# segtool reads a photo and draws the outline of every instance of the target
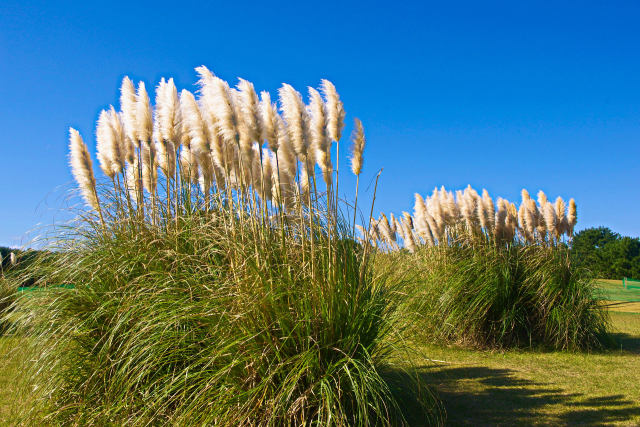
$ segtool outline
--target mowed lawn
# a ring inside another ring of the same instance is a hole
[[[640,312],[630,312],[628,306],[617,304],[612,298],[618,290],[613,283],[602,282],[603,290],[609,293],[604,302],[610,310],[612,333],[617,341],[617,348],[599,352],[586,353],[515,351],[481,351],[432,345],[417,346],[418,352],[413,357],[413,366],[418,369],[422,380],[433,387],[443,403],[447,425],[640,425]],[[0,337],[0,425],[14,425],[17,413],[15,402],[29,399],[29,395],[20,395],[15,385],[21,376],[17,365],[8,355],[19,351],[24,342],[16,338]],[[407,418],[416,426],[423,425],[417,414],[407,413]],[[622,297],[633,298],[623,292]]]
[[[600,281],[604,302],[611,314],[611,331],[617,343],[617,349],[588,353],[512,351],[481,351],[431,345],[421,346],[420,355],[417,361],[423,380],[435,387],[445,407],[448,425],[640,425],[640,290],[623,290],[620,281]]]

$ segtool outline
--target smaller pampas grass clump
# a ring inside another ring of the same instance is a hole
[[[485,348],[538,347],[566,350],[589,350],[607,345],[607,315],[600,305],[592,278],[572,261],[569,246],[577,218],[575,201],[571,198],[568,208],[561,197],[552,204],[541,190],[534,201],[524,189],[520,207],[500,197],[495,204],[485,189],[481,195],[470,187],[453,195],[442,187],[426,198],[416,193],[413,215],[406,213],[399,236],[390,235],[384,222],[385,215],[373,221],[376,231],[369,235],[379,249],[392,259],[399,258],[409,265],[401,270],[414,271],[407,293],[411,296],[405,301],[412,319],[414,333],[426,340],[456,343]],[[402,238],[402,248],[397,238]]]
[[[420,321],[415,322],[414,336],[429,341],[453,343],[483,348],[531,347],[570,351],[599,349],[609,345],[610,340],[607,334],[608,316],[599,303],[597,291],[588,272],[577,267],[572,261],[569,248],[563,247],[550,248],[541,246],[514,245],[500,249],[487,245],[473,246],[443,246],[420,252],[410,262],[415,270],[421,272],[415,279],[414,295],[408,303]]]

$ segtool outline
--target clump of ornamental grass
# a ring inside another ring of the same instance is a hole
[[[57,256],[35,263],[26,273],[66,287],[48,287],[21,302],[20,329],[34,337],[28,384],[38,395],[30,412],[60,424],[285,425],[400,425],[404,420],[391,383],[386,380],[386,358],[395,337],[394,289],[384,276],[371,271],[372,245],[357,243],[348,206],[338,196],[338,166],[332,162],[332,146],[339,144],[344,123],[344,109],[333,84],[323,80],[320,92],[311,89],[309,106],[292,86],[282,86],[279,107],[265,91],[258,97],[251,83],[243,80],[234,88],[202,66],[198,99],[184,89],[179,95],[171,79],[159,82],[154,110],[142,83],[136,88],[128,78],[123,81],[120,113],[111,108],[100,115],[97,132],[98,158],[105,180],[96,179],[88,150],[77,131],[70,131],[71,167],[89,209],[51,245]],[[360,123],[354,135],[353,171],[360,175],[365,134]],[[437,419],[425,412],[426,422]]]
[[[500,198],[495,204],[486,191],[481,195],[469,187],[454,194],[441,188],[425,199],[417,193],[414,214],[404,213],[401,220],[383,214],[364,237],[393,257],[403,256],[413,272],[408,292],[413,295],[406,304],[419,319],[414,330],[426,339],[495,348],[537,346],[555,349],[572,350],[600,348],[608,342],[606,332],[608,320],[606,313],[598,303],[597,293],[592,277],[572,263],[568,247],[577,218],[575,201],[571,200],[568,209],[560,197],[552,205],[543,192],[538,193],[538,204],[523,190],[523,199],[519,209],[512,203]],[[412,254],[399,255],[403,250]]]
[[[518,244],[500,247],[485,244],[440,246],[418,251],[415,261],[423,274],[417,279],[414,307],[421,314],[423,338],[487,348],[536,347],[563,350],[586,350],[600,348],[608,342],[606,333],[608,321],[607,313],[599,305],[593,281],[586,273],[573,265],[566,247],[549,247]]]

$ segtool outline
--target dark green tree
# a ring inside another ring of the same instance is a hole
[[[573,256],[578,264],[589,269],[598,277],[612,279],[622,279],[623,277],[640,278],[640,238],[624,237],[606,227],[584,229],[574,236],[572,247]]]

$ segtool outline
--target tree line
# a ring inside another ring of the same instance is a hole
[[[640,279],[640,239],[621,235],[606,227],[595,227],[582,230],[574,235],[572,246],[572,251],[575,261],[580,265],[587,268],[597,277],[607,279],[622,279],[623,277]]]

